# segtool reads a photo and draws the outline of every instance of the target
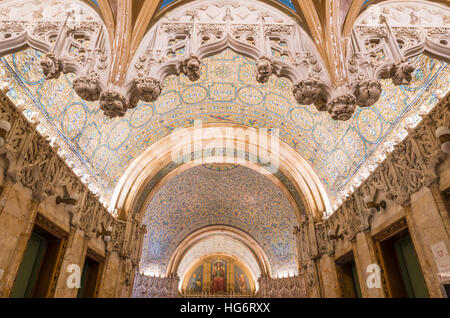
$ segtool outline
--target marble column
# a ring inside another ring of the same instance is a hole
[[[374,242],[371,238],[369,233],[365,232],[359,232],[356,237],[353,243],[353,250],[354,258],[358,274],[359,281],[362,295],[365,298],[382,298],[386,297],[382,286],[379,288],[369,288],[366,282],[370,273],[366,272],[369,265],[374,264],[381,266],[378,262],[376,255]]]
[[[107,251],[105,260],[103,266],[103,271],[100,284],[98,296],[100,298],[114,298],[119,296],[118,294],[120,290],[119,286],[121,278],[121,271],[120,273],[121,265],[121,259],[116,251]]]
[[[74,288],[67,284],[68,279],[71,279],[71,275],[75,275],[80,274],[80,280],[83,269],[88,246],[88,239],[85,235],[85,232],[72,226],[68,239],[66,251],[64,256],[61,270],[58,279],[55,297],[60,298],[76,298],[79,288]],[[79,273],[74,272],[73,265],[78,265]]]
[[[321,281],[322,293],[323,297],[328,298],[332,298],[341,297],[341,294],[339,285],[336,265],[334,257],[327,254],[324,254],[319,260],[320,275]]]

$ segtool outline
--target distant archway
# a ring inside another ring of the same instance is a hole
[[[185,238],[172,255],[167,270],[167,276],[177,275],[181,278],[179,287],[181,291],[183,285],[189,277],[187,277],[192,271],[199,260],[210,255],[221,254],[231,256],[239,260],[246,266],[251,275],[251,279],[256,283],[256,289],[259,276],[272,277],[269,261],[263,250],[255,240],[245,232],[233,227],[221,225],[216,225],[200,229]]]
[[[325,212],[331,212],[331,206],[326,192],[318,177],[307,162],[292,148],[277,138],[270,135],[264,131],[233,124],[221,124],[210,124],[181,129],[155,143],[131,163],[119,181],[110,203],[110,207],[117,210],[119,217],[126,218],[132,215],[138,219],[142,220],[142,212],[135,207],[142,206],[147,197],[142,195],[152,178],[161,173],[161,169],[174,161],[182,159],[181,164],[224,163],[262,163],[257,160],[260,154],[265,154],[275,161],[268,160],[273,165],[260,165],[260,172],[266,174],[275,173],[274,168],[282,172],[291,182],[300,196],[307,214],[313,216],[316,220],[320,220]],[[270,142],[276,143],[277,147],[271,147]],[[246,155],[242,158],[237,157],[238,153]],[[211,149],[218,149],[217,154]],[[259,137],[253,138],[255,132]],[[266,142],[259,142],[264,138]]]

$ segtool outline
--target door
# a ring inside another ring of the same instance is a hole
[[[15,282],[11,293],[11,297],[16,298],[23,298],[32,297],[33,293],[44,256],[46,248],[48,243],[46,239],[33,231],[30,238],[17,274]]]
[[[426,285],[420,266],[414,247],[413,242],[409,236],[396,242],[394,246],[398,260],[402,277],[405,284],[405,286],[408,296],[412,298],[415,297],[429,297]]]

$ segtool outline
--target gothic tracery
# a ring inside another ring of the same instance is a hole
[[[0,3],[0,227],[0,296],[49,297],[259,297],[274,298],[341,297],[445,297],[448,280],[449,222],[448,218],[450,121],[447,63],[450,59],[449,6],[439,1],[289,1],[285,7],[277,1],[150,1],[118,1],[6,0]],[[21,286],[31,240],[51,238],[59,250],[46,253],[33,270],[39,279]],[[77,288],[68,286],[69,267],[82,265],[84,275],[94,268],[97,276],[84,276]],[[375,289],[366,279],[371,267],[378,276]],[[409,279],[404,271],[408,265],[419,269]],[[52,272],[52,279],[41,279],[44,272]],[[275,136],[269,144],[260,137]],[[269,161],[278,154],[276,165]],[[205,126],[195,126],[204,119]]]

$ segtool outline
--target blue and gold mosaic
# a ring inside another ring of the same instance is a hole
[[[162,186],[152,199],[145,211],[144,222],[147,226],[147,232],[145,236],[142,260],[142,264],[150,264],[153,269],[165,274],[167,265],[172,254],[183,239],[193,232],[203,227],[211,225],[226,225],[233,226],[246,232],[254,238],[264,250],[269,260],[274,275],[295,271],[297,266],[295,241],[293,233],[293,225],[297,222],[294,210],[290,203],[281,190],[270,180],[251,169],[245,167],[225,164],[221,165],[197,166],[182,172]]]
[[[327,113],[319,113],[314,107],[298,105],[291,94],[291,82],[284,78],[271,77],[268,83],[260,84],[255,81],[254,61],[227,50],[215,56],[204,59],[200,80],[192,84],[185,76],[170,76],[164,82],[164,90],[158,101],[148,104],[142,103],[136,108],[128,112],[123,118],[107,119],[99,109],[97,103],[87,103],[79,98],[71,88],[73,75],[63,75],[59,80],[46,81],[39,67],[40,53],[30,49],[1,59],[0,77],[10,82],[12,88],[8,95],[15,101],[24,99],[28,107],[41,112],[49,119],[55,129],[67,142],[67,148],[75,153],[103,186],[103,192],[109,197],[118,181],[130,162],[156,141],[168,135],[177,128],[193,126],[195,120],[201,120],[205,123],[228,122],[254,127],[269,128],[280,127],[280,138],[295,149],[308,161],[323,183],[331,198],[350,181],[359,168],[392,133],[395,127],[404,122],[406,117],[416,114],[421,104],[434,105],[437,101],[436,90],[447,91],[449,84],[447,64],[424,55],[412,60],[416,67],[413,81],[409,87],[395,86],[388,80],[383,81],[384,92],[377,104],[369,108],[358,108],[352,118],[345,122],[333,121]]]

